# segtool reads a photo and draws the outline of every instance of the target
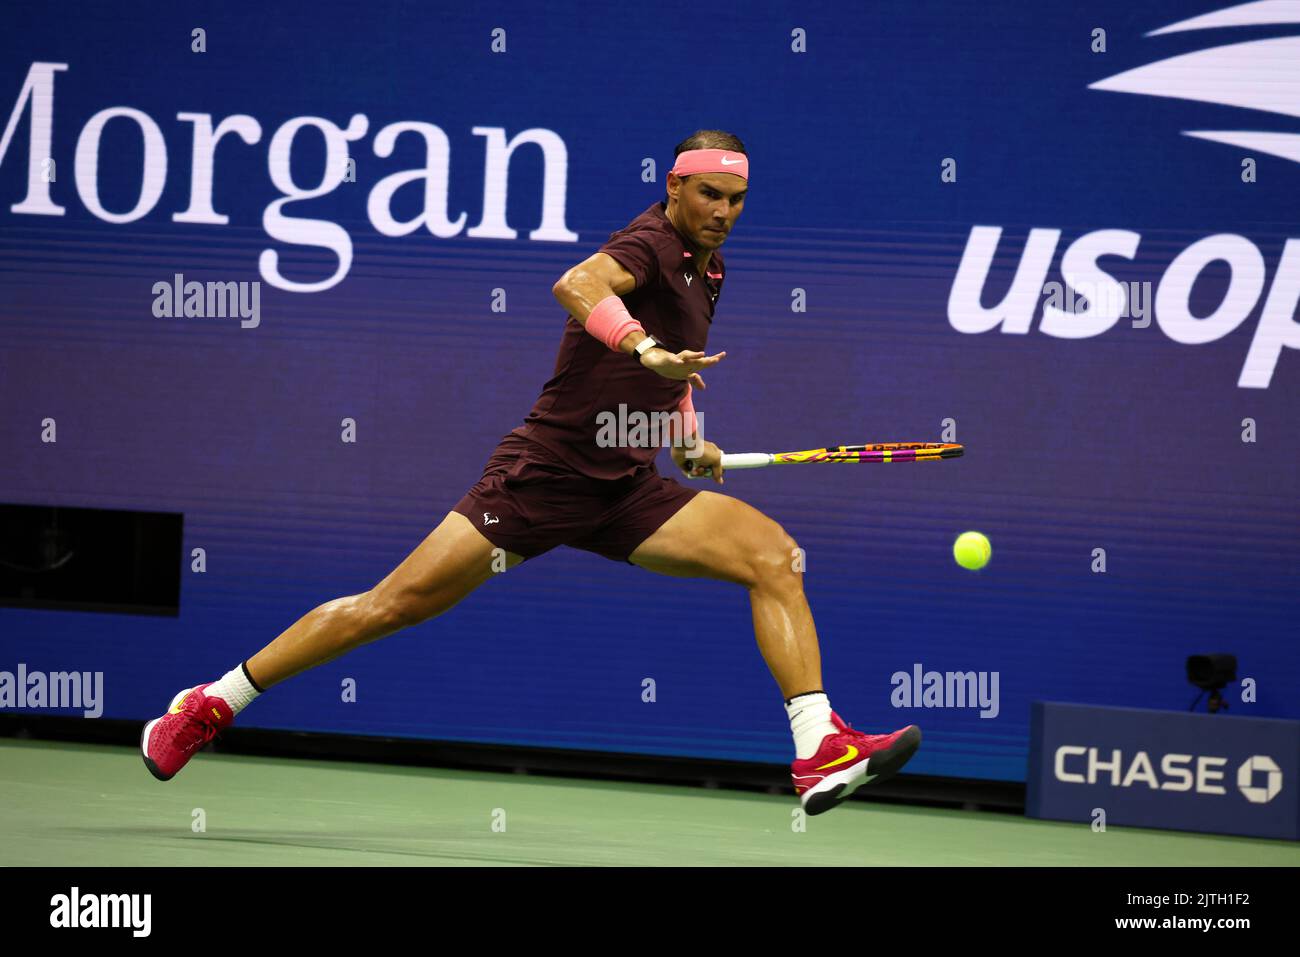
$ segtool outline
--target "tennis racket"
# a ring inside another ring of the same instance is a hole
[[[723,470],[762,468],[781,464],[902,462],[935,461],[963,456],[964,447],[956,443],[875,443],[859,445],[828,447],[818,449],[777,453],[752,452],[723,454],[721,463]],[[707,478],[710,474],[706,472],[691,478]]]

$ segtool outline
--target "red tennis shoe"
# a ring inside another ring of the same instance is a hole
[[[141,736],[141,749],[145,765],[156,778],[163,781],[171,779],[201,748],[234,720],[234,714],[224,699],[204,694],[210,682],[181,692],[174,697],[166,714],[147,723]]]
[[[809,815],[820,814],[835,807],[861,786],[874,781],[885,780],[897,773],[915,753],[921,742],[921,730],[914,724],[888,735],[871,735],[855,731],[832,711],[831,720],[840,731],[825,736],[816,754],[810,758],[795,761],[792,766],[792,780],[802,805]]]

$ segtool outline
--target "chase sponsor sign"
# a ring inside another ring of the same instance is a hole
[[[1038,702],[1032,704],[1030,762],[1026,814],[1033,817],[1086,822],[1096,820],[1099,809],[1109,824],[1292,839],[1300,839],[1300,803],[1296,781],[1300,763],[1300,721]]]

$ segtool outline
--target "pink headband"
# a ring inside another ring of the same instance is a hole
[[[680,176],[684,176],[701,173],[725,173],[737,175],[748,181],[748,160],[744,153],[717,149],[699,149],[685,151],[677,156],[675,164],[671,171]]]

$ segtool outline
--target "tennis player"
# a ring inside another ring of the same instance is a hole
[[[497,572],[565,544],[668,576],[717,579],[741,585],[749,595],[757,644],[784,697],[794,739],[793,785],[808,814],[832,809],[861,785],[893,776],[915,752],[922,736],[915,725],[881,736],[855,731],[833,712],[823,685],[817,636],[796,560],[796,543],[777,522],[735,497],[690,487],[658,474],[654,460],[664,443],[611,442],[606,426],[621,410],[682,423],[672,438],[671,459],[684,474],[723,483],[720,448],[702,437],[693,405],[693,388],[706,388],[701,374],[726,356],[704,352],[726,271],[719,251],[743,210],[750,165],[742,141],[727,132],[706,129],[681,142],[667,180],[667,199],[649,207],[587,259],[563,274],[552,290],[567,316],[554,373],[523,424],[502,438],[479,480],[400,566],[367,592],[327,602],[306,614],[267,646],[216,681],[177,693],[166,714],[146,724],[141,738],[144,762],[157,779],[168,780],[255,698],[280,682],[365,644],[446,612]]]

